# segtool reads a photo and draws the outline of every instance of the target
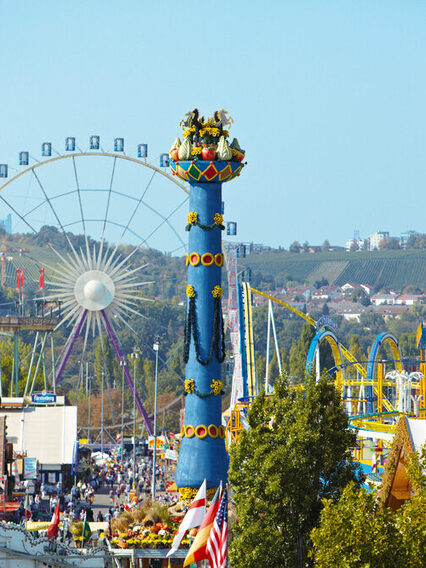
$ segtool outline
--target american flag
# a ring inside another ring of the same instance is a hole
[[[206,548],[207,556],[211,568],[227,568],[228,526],[228,504],[227,487],[225,489],[220,505],[207,541]]]

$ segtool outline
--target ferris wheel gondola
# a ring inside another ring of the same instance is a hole
[[[146,283],[140,276],[142,266],[131,266],[136,252],[147,247],[172,253],[185,252],[186,244],[178,227],[185,227],[185,207],[188,197],[188,188],[167,172],[168,154],[161,154],[159,167],[148,161],[148,144],[137,144],[137,157],[126,155],[124,138],[116,137],[111,152],[103,150],[99,134],[89,137],[89,149],[82,152],[73,136],[65,139],[64,153],[57,152],[52,142],[43,142],[41,146],[41,160],[34,159],[27,150],[19,152],[20,171],[10,175],[12,168],[7,164],[0,164],[0,199],[14,218],[14,232],[29,232],[38,236],[41,227],[52,226],[65,237],[66,249],[61,251],[54,244],[50,246],[56,260],[42,261],[50,275],[50,287],[47,298],[58,301],[61,306],[60,326],[68,326],[70,331],[61,360],[56,372],[55,383],[59,383],[65,371],[68,359],[79,334],[84,335],[83,350],[90,333],[94,336],[107,335],[119,360],[123,358],[116,331],[118,325],[130,326],[128,319],[133,315],[140,315],[136,307],[141,298],[139,291]],[[127,382],[149,432],[151,428],[148,417],[139,398],[127,368],[123,366]],[[81,236],[81,243],[77,243],[76,234]],[[120,171],[119,164],[129,169]]]

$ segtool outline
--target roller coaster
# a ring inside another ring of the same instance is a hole
[[[426,326],[422,324],[418,326],[416,342],[420,357],[413,359],[403,358],[397,338],[390,333],[384,332],[376,337],[370,349],[368,361],[359,361],[339,340],[331,318],[322,317],[317,321],[290,304],[251,287],[248,282],[236,282],[236,294],[238,299],[240,336],[236,345],[233,340],[234,359],[239,348],[242,364],[234,369],[233,385],[234,385],[228,424],[228,443],[237,442],[240,432],[245,428],[245,417],[250,403],[259,391],[258,381],[256,375],[252,307],[252,294],[268,299],[267,368],[269,359],[270,322],[273,330],[276,352],[280,370],[281,365],[273,317],[272,304],[278,304],[314,327],[316,332],[310,344],[305,365],[305,376],[314,372],[318,380],[321,375],[320,347],[323,342],[329,343],[335,366],[325,372],[341,392],[344,407],[349,417],[350,427],[357,431],[358,443],[353,455],[357,461],[371,466],[375,459],[366,459],[365,447],[380,453],[392,441],[399,416],[408,415],[426,419]],[[381,351],[385,346],[389,347],[392,359],[380,358]],[[265,392],[271,392],[267,378],[265,382]],[[231,271],[228,278],[236,276]],[[294,388],[303,388],[303,383]]]

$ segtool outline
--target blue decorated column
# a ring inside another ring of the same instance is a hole
[[[224,228],[222,214],[222,183],[239,175],[242,167],[241,160],[180,160],[176,152],[176,160],[170,162],[173,173],[190,183],[190,209],[187,228],[189,232],[188,252],[186,258],[186,264],[188,268],[187,311],[185,334],[184,361],[186,365],[186,382],[185,421],[175,480],[182,498],[192,498],[205,478],[209,489],[214,489],[227,480],[228,456],[225,447],[225,430],[222,424],[222,377],[221,366],[225,358],[225,341],[223,328],[221,274],[224,259],[222,251],[222,232]],[[214,156],[219,157],[215,150]]]

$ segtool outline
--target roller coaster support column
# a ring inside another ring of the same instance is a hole
[[[222,376],[221,367],[225,357],[222,312],[221,269],[223,262],[221,230],[224,229],[222,215],[222,182],[237,176],[242,165],[234,161],[177,161],[170,163],[173,173],[190,182],[190,209],[187,228],[189,239],[187,259],[188,273],[187,300],[187,314],[184,343],[184,361],[186,365],[186,380],[185,425],[183,429],[175,480],[182,498],[193,498],[205,478],[208,489],[212,490],[227,481],[228,459],[225,447],[225,430],[222,424]]]
[[[420,371],[424,377],[420,379],[420,390],[419,394],[421,395],[419,406],[420,409],[426,409],[426,327],[422,323],[418,326],[417,333],[417,346],[420,352]],[[426,419],[426,413],[420,413],[420,418]]]
[[[377,399],[377,412],[381,413],[382,411],[383,413],[383,386],[384,370],[384,366],[383,362],[378,362],[377,365],[377,388],[378,392]],[[379,422],[381,423],[383,419],[379,418]]]

